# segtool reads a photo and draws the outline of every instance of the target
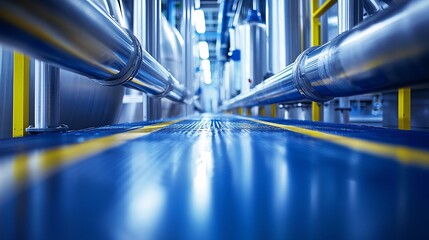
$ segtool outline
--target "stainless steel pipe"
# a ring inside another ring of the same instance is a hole
[[[363,5],[368,14],[371,16],[382,10],[378,2],[378,0],[363,0]]]
[[[46,62],[55,64],[75,72],[94,79],[103,85],[121,85],[143,91],[152,95],[164,97],[177,102],[189,102],[189,95],[186,89],[174,77],[140,46],[139,42],[131,32],[123,28],[102,9],[97,5],[89,1],[81,0],[41,0],[37,1],[27,0],[0,0],[0,40]]]
[[[309,100],[321,102],[327,101],[333,98],[387,90],[426,83],[429,81],[429,33],[429,1],[413,0],[396,5],[380,13],[349,31],[340,35],[330,42],[322,46],[308,49],[299,56],[295,62],[261,84],[245,95],[239,95],[224,104],[223,109],[227,110],[239,107],[245,107],[273,103]]]

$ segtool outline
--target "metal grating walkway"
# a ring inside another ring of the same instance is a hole
[[[267,119],[254,119],[229,116],[204,115],[197,118],[165,122],[125,124],[74,132],[0,141],[0,239],[429,239],[429,224],[429,133],[356,126]]]

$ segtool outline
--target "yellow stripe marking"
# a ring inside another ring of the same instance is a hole
[[[81,160],[95,155],[101,152],[121,145],[131,140],[136,139],[180,121],[171,121],[142,127],[138,129],[90,140],[80,143],[47,150],[41,152],[36,155],[37,160],[41,167],[41,173],[38,174],[46,175],[52,172],[62,166],[68,163],[75,163]],[[21,182],[29,176],[30,170],[28,165],[30,158],[33,158],[33,155],[24,155],[24,154],[16,157],[13,164],[15,182]]]
[[[27,157],[24,155],[18,155],[15,160],[14,162],[13,169],[13,174],[18,182],[22,182],[26,180],[28,176],[27,163]]]
[[[263,124],[288,130],[297,133],[309,136],[314,138],[323,140],[337,144],[348,148],[366,153],[383,157],[394,158],[404,163],[420,165],[427,166],[429,165],[429,151],[411,148],[403,146],[390,144],[386,144],[359,139],[341,136],[317,131],[293,126],[274,123],[252,119],[247,119],[255,122]]]

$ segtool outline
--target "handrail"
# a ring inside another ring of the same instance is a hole
[[[313,12],[312,17],[315,18],[319,18],[331,8],[338,0],[326,0],[322,5]]]

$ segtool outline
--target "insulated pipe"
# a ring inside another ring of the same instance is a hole
[[[240,95],[224,103],[223,110],[228,110],[239,107],[246,107],[279,102],[301,101],[305,99],[320,102],[328,101],[336,97],[349,96],[427,83],[429,78],[429,27],[429,1],[414,0],[399,4],[384,11],[349,31],[338,36],[330,42],[322,46],[308,49],[299,56],[295,62],[280,72],[259,85],[245,95]]]
[[[139,42],[131,32],[123,28],[97,5],[89,1],[81,0],[41,0],[37,1],[27,0],[16,0],[12,1],[0,0],[0,31],[5,34],[0,34],[0,41],[4,42],[18,48],[31,55],[46,62],[55,64],[80,74],[94,79],[104,85],[121,85],[143,91],[155,96],[166,97],[172,101],[189,103],[188,91],[175,78],[141,47]]]

